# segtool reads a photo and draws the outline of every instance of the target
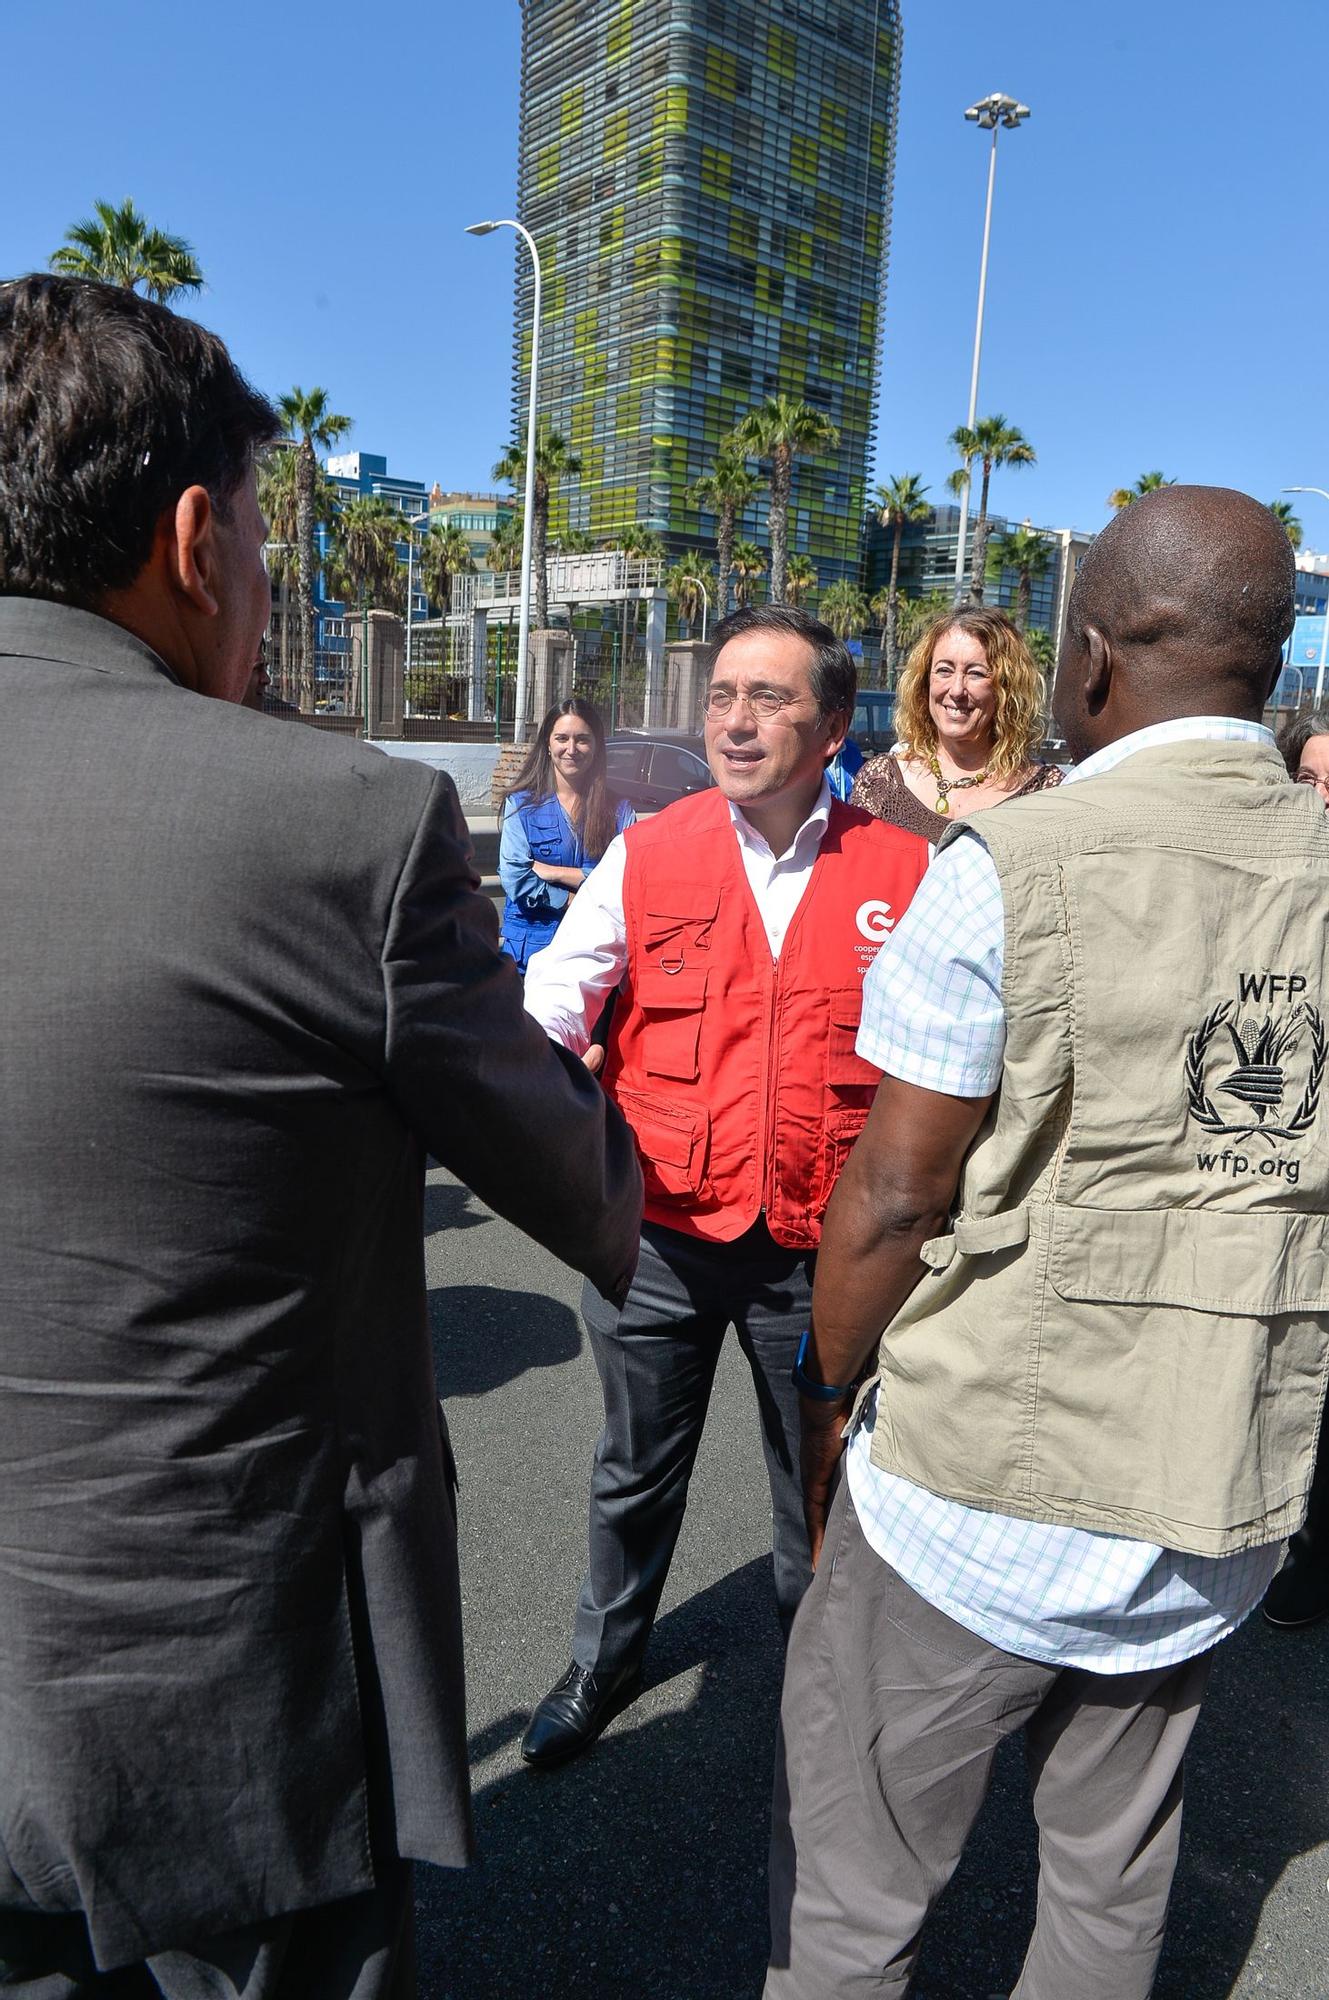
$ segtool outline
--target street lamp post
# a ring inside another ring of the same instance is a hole
[[[1329,600],[1323,618],[1320,651],[1315,683],[1314,706],[1317,710],[1321,703],[1326,672],[1326,660],[1329,649]],[[1329,501],[1329,491],[1315,486],[1297,486],[1286,487],[1280,490],[1289,493],[1312,493]]]
[[[517,668],[514,723],[514,744],[524,743],[528,728],[529,666],[528,657],[530,610],[531,554],[535,485],[537,437],[537,383],[540,329],[542,272],[535,241],[523,224],[512,218],[482,221],[467,228],[467,234],[485,235],[504,227],[512,228],[525,241],[533,265],[534,291],[526,450],[524,511]]]
[[[1297,675],[1299,689],[1296,706],[1298,711],[1304,706],[1305,698],[1305,680],[1303,671],[1294,663],[1288,662],[1284,669],[1284,673],[1293,673]]]
[[[993,133],[990,153],[967,424],[970,431],[975,428],[994,189],[998,130],[1002,128],[1014,130],[1031,115],[1029,107],[1000,92],[995,92],[965,110],[964,118]],[[958,602],[963,590],[970,484],[968,478],[961,491],[955,574],[955,595]]]
[[[709,606],[709,598],[705,585],[698,579],[694,579],[695,585],[703,600],[703,609],[701,639],[702,644],[706,643],[707,621]]]
[[[418,516],[403,516],[408,529],[408,573],[406,599],[404,660],[404,673],[409,675],[412,665],[413,560],[415,544],[414,532],[417,527],[430,522],[431,516],[427,509]]]

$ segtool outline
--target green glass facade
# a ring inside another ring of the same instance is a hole
[[[584,469],[553,501],[551,524],[604,538],[638,521],[664,534],[671,552],[712,544],[713,522],[687,495],[738,418],[777,390],[806,400],[831,418],[842,434],[836,452],[796,461],[789,547],[814,559],[823,583],[856,571],[878,376],[899,74],[900,18],[896,0],[524,0],[518,210],[539,245],[544,276],[539,393],[542,421],[568,438]],[[523,255],[518,266],[513,435],[523,434],[533,295]],[[760,496],[738,531],[766,546],[765,506]]]

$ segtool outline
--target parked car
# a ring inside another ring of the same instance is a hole
[[[895,692],[879,689],[864,689],[858,693],[849,734],[867,757],[889,750],[895,745],[894,715],[896,698]]]
[[[711,787],[715,782],[708,766],[701,734],[662,730],[658,732],[623,732],[611,737],[607,745],[607,776],[611,790],[631,803],[639,811],[653,812],[676,800]]]

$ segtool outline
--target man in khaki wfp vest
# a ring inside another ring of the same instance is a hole
[[[983,1798],[998,1740],[1023,1727],[1040,1835],[1039,1917],[1014,2000],[1142,2000],[1153,1984],[1179,1836],[1182,1762],[1215,1645],[1256,1606],[1304,1509],[1329,1363],[1329,1094],[1325,1094],[1329,823],[1315,796],[1291,784],[1260,718],[1293,617],[1293,561],[1282,528],[1264,506],[1229,490],[1171,487],[1115,519],[1089,552],[1072,595],[1054,710],[1079,767],[1059,791],[1007,804],[952,832],[867,981],[858,1049],[886,1075],[828,1214],[813,1300],[814,1329],[802,1405],[804,1493],[817,1572],[790,1639],[773,1839],[771,2000],[905,1994],[926,1912],[952,1872]],[[878,1371],[840,1448],[858,1380],[880,1336]]]

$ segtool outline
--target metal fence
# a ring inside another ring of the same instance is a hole
[[[469,715],[472,680],[470,652],[473,628],[469,620],[419,622],[411,628],[411,665],[404,670],[402,737],[413,741],[509,742],[513,739],[516,695],[516,613],[510,621],[492,618],[488,625],[482,717]],[[292,611],[274,614],[268,637],[269,685],[266,710],[340,733],[363,733],[365,692],[359,661],[363,646],[353,618],[324,616],[319,624],[323,644],[316,648],[312,675],[307,678],[300,671],[298,619]],[[573,624],[573,692],[598,706],[608,732],[643,725],[648,661],[643,638],[616,609],[612,622]]]

